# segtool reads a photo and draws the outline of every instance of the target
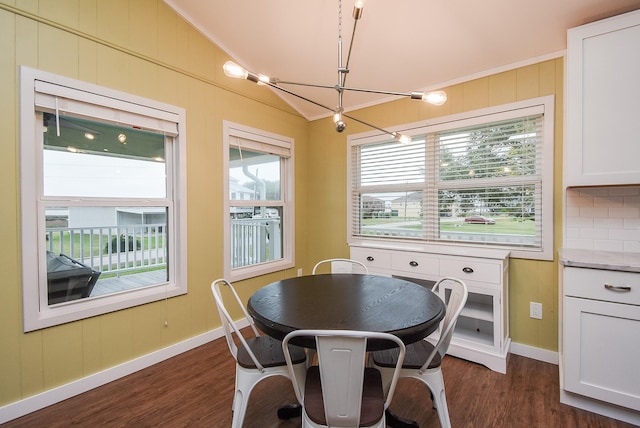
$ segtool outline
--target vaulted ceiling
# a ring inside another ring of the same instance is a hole
[[[438,0],[367,0],[362,17],[358,22],[350,60],[347,86],[361,88],[405,92],[416,90],[432,90],[505,69],[563,55],[566,48],[566,31],[570,28],[640,8],[640,0]],[[334,86],[338,80],[338,52],[337,45],[340,0],[164,0],[167,4],[249,71],[290,81]],[[334,109],[339,101],[335,89],[326,89],[286,86],[295,92]],[[345,111],[389,100],[389,96],[347,91],[344,96]],[[280,93],[286,101],[309,120],[329,115],[329,111],[301,99]],[[353,0],[343,0],[342,8],[343,65],[351,39]]]

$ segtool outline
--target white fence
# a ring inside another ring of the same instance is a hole
[[[165,224],[146,224],[144,225],[114,226],[87,228],[50,228],[46,230],[47,250],[56,253],[62,253],[78,261],[83,264],[103,273],[121,273],[151,268],[166,268],[167,256],[167,237]]]
[[[166,223],[141,225],[70,228],[48,228],[46,232],[47,250],[56,253],[62,253],[104,274],[111,273],[117,276],[122,273],[153,268],[166,268],[167,258],[167,233]],[[231,264],[233,268],[274,260],[282,257],[282,239],[281,222],[279,218],[251,219],[231,219]]]

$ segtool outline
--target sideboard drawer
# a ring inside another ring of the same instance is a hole
[[[462,280],[469,280],[487,283],[497,284],[501,284],[502,276],[501,268],[499,263],[489,263],[479,262],[475,260],[467,260],[458,258],[454,259],[444,258],[440,260],[440,275],[458,278]]]
[[[365,264],[367,268],[374,271],[387,270],[391,268],[391,256],[388,251],[359,247],[351,247],[351,258],[359,261]]]
[[[439,258],[425,254],[405,252],[394,252],[391,256],[391,266],[394,271],[399,271],[421,275],[439,275]]]

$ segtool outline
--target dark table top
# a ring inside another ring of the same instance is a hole
[[[439,322],[444,316],[445,306],[441,299],[427,287],[402,279],[372,275],[346,274],[326,274],[291,278],[272,283],[260,289],[249,299],[248,310],[258,327],[266,334],[281,340],[291,331],[299,329],[339,329],[384,332],[395,334],[407,345],[422,339],[437,329]],[[375,350],[376,346],[372,345],[369,350]],[[304,346],[311,344],[298,343]]]

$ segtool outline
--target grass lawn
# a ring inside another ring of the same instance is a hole
[[[494,217],[496,224],[475,224],[465,223],[463,218],[452,220],[445,218],[441,219],[440,226],[440,231],[445,232],[464,232],[487,233],[535,236],[535,222],[527,220],[521,221],[510,218],[506,218]],[[414,222],[421,222],[422,218],[411,218],[407,219],[398,217],[391,217],[393,218],[367,219],[363,221],[363,226],[387,225],[391,225],[395,223]],[[417,224],[398,225],[397,228],[416,230],[420,230],[423,228],[421,223]]]
[[[535,222],[527,220],[522,221],[518,221],[511,218],[495,218],[496,222],[495,224],[476,224],[464,223],[464,219],[454,222],[440,222],[440,231],[471,232],[504,234],[521,235],[535,235]]]

